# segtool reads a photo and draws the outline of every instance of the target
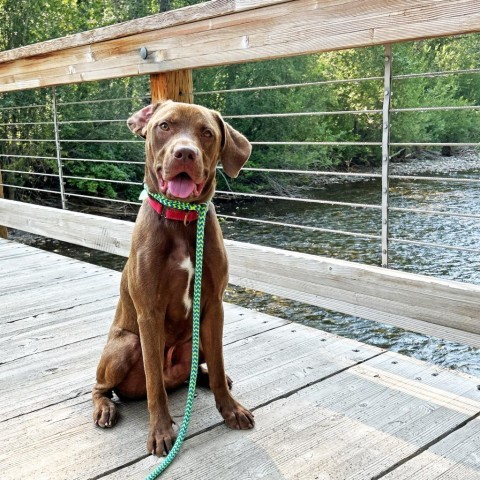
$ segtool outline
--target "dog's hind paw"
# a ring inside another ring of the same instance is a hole
[[[94,424],[102,428],[111,428],[116,424],[118,419],[118,415],[117,408],[114,402],[109,399],[105,398],[97,401],[94,410],[93,416]]]

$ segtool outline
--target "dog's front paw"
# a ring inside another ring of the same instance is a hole
[[[169,421],[170,424],[164,425],[163,423],[159,422],[150,429],[147,444],[147,448],[148,452],[159,457],[167,455],[173,447],[174,444],[177,437],[177,434],[172,426],[176,425],[173,421]]]
[[[98,399],[95,403],[93,416],[94,424],[102,428],[108,428],[112,427],[117,423],[118,417],[117,408],[114,402],[108,398],[104,397],[105,398]]]
[[[255,426],[254,415],[250,411],[245,408],[233,399],[231,399],[223,404],[217,404],[217,408],[224,419],[226,424],[229,428],[241,430],[247,429],[251,429]]]

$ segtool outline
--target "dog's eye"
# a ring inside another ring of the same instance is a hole
[[[211,130],[207,129],[206,128],[203,132],[203,136],[209,138],[213,137],[213,132]]]
[[[164,131],[168,131],[169,129],[169,125],[165,122],[163,122],[158,125],[160,129]]]

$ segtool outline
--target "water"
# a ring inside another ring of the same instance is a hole
[[[471,374],[480,375],[480,350],[402,330],[394,327],[243,289],[229,287],[225,300],[330,332]],[[233,220],[221,223],[226,238],[375,265],[380,265],[380,240],[365,239],[256,224]],[[219,212],[244,217],[260,218],[290,223],[380,235],[380,211],[376,210],[278,201],[255,200],[227,202],[220,199],[215,202]],[[390,267],[396,269],[480,285],[480,254],[391,242],[390,251]],[[470,183],[417,182],[398,180],[391,182],[391,206],[475,214],[480,210],[480,184]],[[391,214],[391,235],[395,237],[480,250],[480,223],[478,219],[397,212]],[[480,156],[467,153],[460,158],[434,158],[405,164],[393,165],[392,173],[452,176],[460,178],[480,178]],[[380,205],[381,199],[380,179],[330,183],[301,194],[321,199]],[[118,270],[123,269],[124,258],[14,231],[12,238],[46,249]]]

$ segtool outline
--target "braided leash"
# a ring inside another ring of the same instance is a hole
[[[170,200],[157,193],[152,193],[145,187],[146,193],[166,207],[189,211],[194,210],[198,212],[198,216],[196,238],[196,253],[194,281],[193,310],[192,351],[191,371],[184,417],[183,421],[176,440],[172,449],[162,462],[146,478],[146,480],[155,480],[173,461],[180,449],[184,440],[189,425],[194,398],[199,362],[199,348],[200,326],[202,271],[203,261],[204,231],[208,206],[208,202],[203,204],[192,204],[174,200]]]

